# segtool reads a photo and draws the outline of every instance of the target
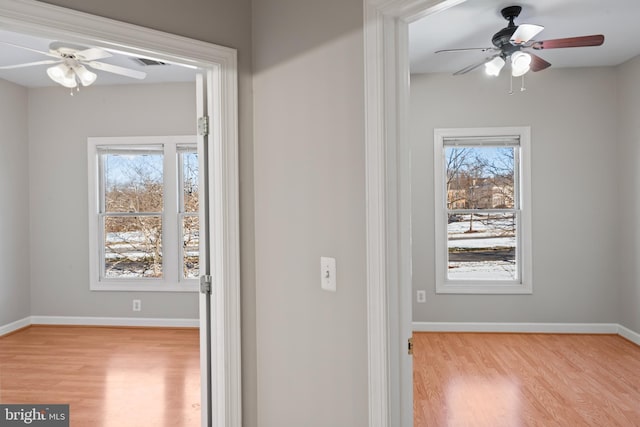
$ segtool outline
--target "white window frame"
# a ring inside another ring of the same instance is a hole
[[[441,294],[531,294],[533,290],[532,283],[532,261],[531,204],[530,127],[492,127],[488,128],[442,128],[434,130],[434,169],[435,243],[435,269],[436,293]],[[520,185],[514,192],[515,197],[519,197],[519,219],[516,232],[516,263],[519,267],[519,273],[516,281],[493,280],[448,280],[447,196],[445,186],[445,141],[458,138],[462,140],[508,138],[513,137],[519,139],[519,159],[514,160],[519,163],[518,174],[513,185]]]
[[[197,136],[154,136],[132,137],[88,137],[89,218],[90,291],[136,291],[199,292],[199,283],[197,279],[182,278],[182,272],[181,217],[179,209],[180,192],[178,146],[189,145],[197,146]],[[163,251],[163,278],[136,278],[120,279],[103,277],[104,249],[101,204],[101,170],[99,158],[101,147],[117,147],[163,146],[164,190],[163,211],[159,213],[162,217]]]

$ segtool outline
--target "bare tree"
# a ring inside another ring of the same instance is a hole
[[[199,207],[198,172],[198,160],[196,152],[184,154],[182,159],[183,169],[182,174],[183,181],[182,185],[183,189],[183,205],[181,209],[184,213],[182,224],[183,232],[183,277],[188,278],[197,278],[199,274],[199,219],[198,215]]]
[[[163,191],[161,155],[130,155],[130,156],[108,155],[105,161],[105,213],[105,253],[108,257],[105,261],[106,275],[112,277],[131,275],[138,277],[162,277],[162,231]]]
[[[463,208],[471,210],[512,207],[514,202],[514,150],[510,147],[448,147],[446,154],[446,168],[447,204],[449,209]],[[468,233],[474,232],[475,212],[470,212]],[[485,221],[491,221],[488,213]]]
[[[467,171],[469,162],[471,155],[471,148],[462,148],[454,147],[452,148],[447,148],[446,159],[446,180],[447,202],[449,209],[454,208],[460,202],[466,203],[466,192],[463,187],[468,179]]]

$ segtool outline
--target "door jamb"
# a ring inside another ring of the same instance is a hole
[[[408,36],[408,23],[462,3],[467,0],[364,0],[365,112],[366,214],[367,252],[367,311],[368,333],[369,427],[413,427],[412,369],[411,360],[407,354],[406,343],[411,333],[411,250],[410,155],[408,142],[409,80]]]

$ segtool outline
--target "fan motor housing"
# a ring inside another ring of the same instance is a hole
[[[492,43],[497,47],[501,49],[508,50],[509,46],[514,46],[510,42],[511,37],[518,27],[516,26],[512,27],[507,27],[502,29],[493,35],[492,39]]]
[[[518,17],[521,12],[522,8],[521,6],[509,6],[511,7],[506,7],[501,10],[501,14],[505,19],[509,21],[508,25],[493,35],[492,42],[495,46],[503,51],[507,56],[521,49],[517,46],[513,46],[510,42],[511,37],[518,27],[514,23],[514,19]]]

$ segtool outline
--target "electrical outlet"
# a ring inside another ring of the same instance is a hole
[[[137,299],[134,299],[133,302],[133,311],[141,311],[141,300]]]
[[[416,293],[416,301],[419,303],[426,303],[426,291],[424,290],[417,290]]]

